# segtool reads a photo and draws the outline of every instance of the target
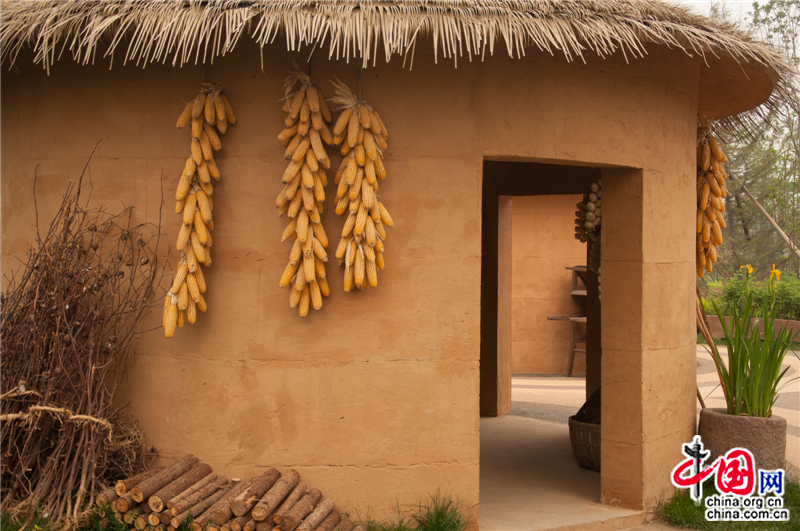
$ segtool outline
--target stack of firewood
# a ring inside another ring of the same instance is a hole
[[[195,531],[367,531],[363,526],[357,526],[336,508],[333,500],[323,497],[319,489],[308,489],[296,470],[291,469],[282,473],[273,467],[248,481],[217,476],[209,467],[190,454],[168,467],[154,469],[124,480],[97,496],[97,504],[103,512],[101,525],[106,526],[111,513],[120,522],[132,525],[131,530],[148,531],[174,531],[186,522],[191,522],[188,529]]]

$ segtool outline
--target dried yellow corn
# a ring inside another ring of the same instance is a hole
[[[186,276],[186,280],[184,284],[188,289],[188,294],[193,302],[199,301],[200,296],[200,292],[199,288],[195,274],[190,273]]]
[[[197,190],[194,195],[196,199],[196,204],[201,216],[204,223],[210,222],[212,218],[212,212],[211,203],[207,195],[201,190]]]
[[[322,296],[319,284],[315,281],[309,285],[311,303],[314,309],[317,310],[321,309],[322,305]]]
[[[203,130],[209,140],[210,144],[214,151],[219,151],[222,147],[221,141],[217,133],[214,128],[208,124],[204,124],[204,129]]]
[[[213,101],[213,105],[212,114],[210,120],[208,114],[206,117],[206,121],[213,124],[216,120],[220,119],[226,119],[225,107],[222,99],[220,95],[216,95]]]
[[[367,261],[365,267],[366,275],[368,282],[371,287],[376,287],[378,283],[377,274],[377,267],[375,261]]]
[[[207,305],[205,301],[203,296],[201,294],[200,299],[200,300],[196,302],[196,307],[198,311],[202,312],[206,312],[207,310]]]
[[[310,139],[307,137],[303,137],[296,149],[291,159],[297,162],[302,162],[310,146]]]
[[[204,122],[202,116],[197,118],[192,118],[191,130],[192,134],[192,138],[199,138],[202,131]]]
[[[310,283],[314,281],[316,277],[315,273],[316,269],[313,257],[305,257],[303,260],[304,273],[306,278],[306,282]]]
[[[385,179],[387,174],[381,157],[377,157],[374,161],[375,171],[377,177],[381,179]]]
[[[350,292],[354,285],[354,267],[350,266],[345,267],[344,282],[344,292]]]
[[[375,262],[377,271],[378,270],[383,270],[385,266],[384,262],[383,253],[381,252],[376,252],[376,260]]]
[[[185,107],[179,117],[177,121],[177,127],[182,128],[186,127],[189,123],[192,117],[192,111],[194,102],[189,102]]]
[[[302,137],[306,137],[309,133],[310,129],[311,129],[309,121],[300,121],[298,125],[298,134]]]
[[[306,154],[304,160],[307,166],[308,166],[312,173],[316,173],[319,169],[319,163],[314,155],[313,149],[309,149]]]
[[[297,216],[296,231],[298,239],[303,243],[306,241],[309,221],[307,213],[302,209]]]
[[[190,299],[187,306],[186,315],[187,319],[190,324],[194,324],[196,321],[196,306],[195,301]]]
[[[321,223],[312,223],[311,226],[314,232],[315,237],[319,240],[323,247],[328,247],[328,238],[323,226]]]
[[[226,121],[231,124],[235,124],[237,122],[237,118],[231,105],[228,98],[224,95],[221,94],[219,97],[223,103],[225,111]]]
[[[300,112],[299,116],[300,122],[310,122],[310,115],[311,111],[307,97],[301,106]],[[306,93],[307,95],[307,90]]]
[[[317,279],[326,277],[325,267],[325,263],[317,257],[315,255],[312,260],[314,261],[315,269],[315,276]]]
[[[210,200],[213,193],[213,186],[209,183],[204,182],[200,179],[198,183],[203,192],[209,197]]]
[[[378,206],[380,212],[381,220],[384,225],[389,227],[393,227],[394,223],[385,206],[381,202],[377,202]]]
[[[285,171],[282,178],[282,182],[286,183],[291,181],[301,170],[303,163],[301,162],[291,161]]]
[[[207,165],[205,161],[202,161],[197,167],[197,174],[199,182],[209,184],[211,180],[211,176]]]
[[[190,238],[191,249],[197,261],[202,263],[206,261],[206,255],[207,249],[201,244],[197,235],[195,231],[192,231]],[[190,266],[190,271],[194,272],[193,271]],[[190,249],[187,247],[187,251]]]
[[[333,136],[340,136],[347,130],[353,110],[352,108],[348,108],[343,110],[338,119],[334,127],[333,132]],[[338,141],[333,143],[338,145]]]
[[[297,290],[292,287],[290,293],[290,297],[289,301],[290,305],[290,308],[296,308],[299,304],[302,292]]]
[[[192,117],[196,118],[201,116],[203,112],[205,104],[206,96],[203,92],[197,95],[193,103],[192,113]]]
[[[227,130],[227,124],[228,126],[226,119],[220,119],[218,116],[216,123],[216,127],[218,131],[222,134],[225,134]]]
[[[185,310],[188,304],[188,288],[186,282],[184,282],[179,289],[178,294],[178,302],[177,306],[179,310]]]
[[[196,194],[192,193],[187,196],[185,202],[183,212],[183,221],[184,225],[191,225],[194,220],[194,215],[196,208]]]
[[[296,92],[292,98],[290,108],[290,115],[293,119],[298,117],[300,113],[302,105],[304,101],[305,97],[305,90],[301,89]]]
[[[299,306],[299,314],[302,318],[308,315],[310,299],[310,291],[307,285],[303,289],[300,299]]]
[[[210,246],[210,236],[209,232],[200,212],[196,209],[194,217],[194,229],[201,244]]]
[[[220,178],[220,173],[215,161],[212,157],[206,163],[207,170],[211,177],[218,179]]]
[[[282,234],[281,238],[281,242],[285,241],[293,235],[294,235],[297,228],[298,218],[293,218],[288,221],[287,226]]]
[[[205,121],[212,124],[215,123],[216,117],[215,107],[214,102],[214,93],[208,93],[204,103],[204,107]]]
[[[313,189],[314,185],[314,175],[310,168],[309,168],[307,164],[303,164],[301,171],[302,183],[305,188]]]
[[[178,308],[174,305],[170,305],[170,307],[166,310],[164,327],[165,331],[165,337],[169,338],[173,337],[176,329],[178,318]]]
[[[181,251],[185,249],[188,244],[192,226],[182,224],[179,233],[176,245],[176,249]]]
[[[199,140],[195,138],[196,139],[192,139],[191,145],[191,149],[192,157],[195,163],[199,165],[204,160],[201,146]]]
[[[288,217],[292,218],[296,217],[300,210],[302,206],[302,193],[295,193],[293,198],[289,205],[287,212]]]
[[[360,126],[359,116],[355,113],[351,114],[348,126],[347,141],[347,145],[351,148],[355,147],[357,143]]]
[[[177,294],[181,286],[184,282],[186,277],[189,272],[187,264],[181,263],[176,273],[170,292],[173,294]]]
[[[280,280],[280,287],[283,288],[289,285],[294,277],[299,267],[299,261],[293,263],[290,261],[287,265]]]
[[[355,286],[360,289],[363,287],[365,276],[365,260],[363,252],[359,249],[355,254],[355,263],[354,261],[355,273],[354,278]]]
[[[303,140],[304,136],[298,133],[291,140],[287,146],[284,152],[284,159],[291,160],[300,143]]]
[[[278,140],[282,142],[287,147],[292,138],[296,135],[298,130],[298,126],[294,124],[294,126],[286,128],[280,132],[278,136]]]
[[[319,111],[315,112],[312,111],[311,116],[311,127],[316,131],[320,131],[324,125],[324,121],[322,116]]]

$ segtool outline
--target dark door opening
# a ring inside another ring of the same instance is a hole
[[[492,416],[505,415],[510,407],[510,359],[498,359],[498,333],[499,257],[498,238],[501,196],[516,196],[581,194],[602,175],[599,169],[589,167],[519,162],[485,161],[483,169],[482,200],[482,241],[480,351],[480,416]]]

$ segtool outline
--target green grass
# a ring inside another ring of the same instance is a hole
[[[665,522],[683,528],[704,531],[772,530],[779,531],[800,531],[800,486],[796,483],[787,482],[785,486],[784,501],[784,508],[789,510],[790,518],[788,522],[714,522],[705,520],[705,508],[704,503],[699,506],[695,506],[694,501],[690,498],[688,490],[680,490],[668,504],[659,506],[658,513]],[[703,483],[703,496],[705,497],[718,494],[712,478]]]
[[[402,515],[398,509],[398,518],[387,522],[379,522],[368,519],[365,523],[369,531],[464,531],[470,524],[468,509],[464,507],[462,503],[448,494],[440,495],[431,495],[428,501],[419,505],[414,511],[407,515]]]

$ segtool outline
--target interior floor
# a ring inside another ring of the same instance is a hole
[[[485,417],[480,420],[480,530],[485,531],[524,531],[569,528],[591,523],[591,529],[619,529],[635,525],[643,521],[643,515],[636,511],[600,504],[600,474],[578,467],[571,450],[568,428],[566,424],[513,415],[501,417]],[[608,528],[603,523],[614,524]]]

